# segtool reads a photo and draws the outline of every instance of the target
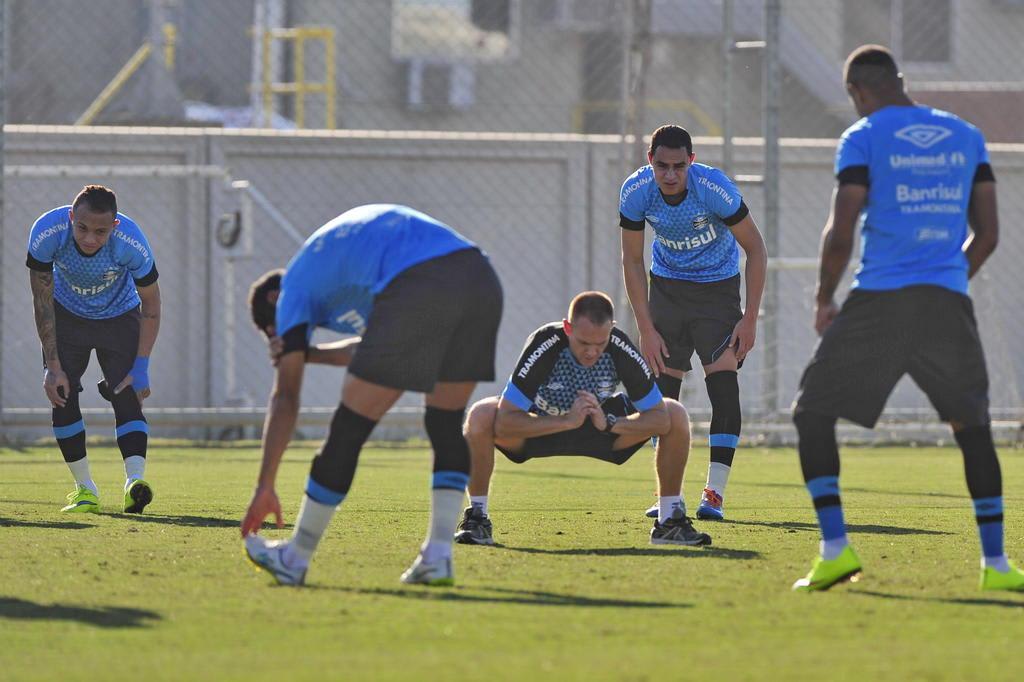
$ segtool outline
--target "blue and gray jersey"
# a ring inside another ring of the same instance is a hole
[[[861,217],[862,258],[852,287],[868,290],[890,290],[918,284],[932,284],[967,294],[968,262],[962,249],[967,237],[968,206],[974,182],[994,180],[983,135],[976,127],[945,111],[916,105],[885,107],[856,122],[842,134],[836,153],[835,172],[839,183],[861,184],[868,187],[867,202]]]
[[[720,170],[706,165],[693,163],[687,171],[687,187],[682,202],[673,206],[666,202],[656,183],[650,164],[639,169],[625,180],[620,191],[620,225],[624,230],[645,230],[645,223],[650,224],[654,231],[652,273],[660,277],[697,282],[709,282],[727,279],[739,274],[739,256],[738,245],[729,227],[738,224],[749,212],[735,184]]]
[[[149,285],[157,280],[158,275],[151,249],[142,231],[132,219],[121,213],[117,213],[118,224],[103,247],[90,256],[82,252],[73,238],[73,227],[70,217],[71,206],[62,206],[49,211],[35,221],[29,236],[27,264],[31,269],[54,272],[54,300],[74,315],[89,319],[107,319],[123,314],[139,306],[141,302],[136,287]]]
[[[529,337],[519,360],[502,393],[502,398],[509,401],[524,411],[555,416],[567,414],[577,398],[577,391],[584,390],[593,393],[602,402],[617,395],[617,388],[622,384],[631,403],[639,411],[649,410],[661,402],[662,394],[655,383],[652,372],[628,336],[617,328],[613,328],[608,346],[593,366],[586,367],[578,363],[570,350],[568,339],[561,322],[553,322],[538,329]]]
[[[281,337],[303,325],[307,344],[315,328],[321,327],[345,334],[361,335],[365,332],[375,297],[398,275],[412,266],[464,249],[475,248],[473,243],[448,226],[418,211],[400,205],[377,204],[356,207],[338,216],[312,234],[288,264],[276,308],[276,332]]]

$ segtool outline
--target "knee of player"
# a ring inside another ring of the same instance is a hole
[[[476,435],[493,434],[498,400],[495,396],[475,402],[469,409],[463,428],[464,435],[468,438]]]
[[[665,433],[672,431],[676,431],[684,433],[688,436],[690,431],[690,422],[688,413],[685,407],[677,400],[665,398],[664,403],[666,418],[666,428]]]

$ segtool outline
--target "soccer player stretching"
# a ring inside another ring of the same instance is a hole
[[[765,281],[767,262],[765,243],[734,183],[719,170],[696,162],[689,133],[681,127],[666,124],[652,133],[647,164],[625,180],[620,193],[620,217],[623,271],[626,290],[637,321],[641,351],[656,375],[663,396],[677,400],[694,349],[701,361],[712,410],[709,442],[710,456],[707,481],[696,515],[698,519],[719,520],[724,516],[723,499],[740,433],[741,413],[737,372],[755,342],[757,317]],[[644,261],[645,224],[651,224],[654,234],[650,287]],[[746,254],[746,311],[740,308],[739,244]],[[648,511],[649,516],[657,515],[657,504]]]
[[[963,454],[966,480],[980,534],[982,554],[981,589],[1024,590],[1024,574],[1009,562],[1004,552],[1001,471],[990,428],[987,370],[967,284],[994,250],[998,239],[995,179],[980,130],[952,114],[915,103],[905,94],[903,81],[891,53],[884,47],[866,44],[849,55],[844,68],[845,87],[861,119],[844,132],[837,148],[835,167],[837,182],[831,213],[823,233],[814,325],[822,338],[804,374],[794,409],[802,471],[821,526],[820,554],[809,573],[792,586],[799,591],[824,590],[861,572],[861,562],[847,541],[838,482],[840,464],[835,427],[839,416],[872,429],[898,379],[908,373],[951,427]],[[863,218],[863,255],[851,292],[840,311],[833,296],[850,259],[856,225]]]
[[[149,428],[142,411],[142,401],[151,394],[148,372],[149,358],[158,334],[161,308],[158,275],[149,244],[136,222],[118,212],[115,194],[104,186],[88,185],[75,197],[72,205],[55,208],[37,219],[30,232],[27,262],[30,272],[36,326],[43,350],[45,394],[52,405],[52,427],[62,454],[77,484],[62,511],[78,513],[99,511],[99,492],[91,476],[87,455],[85,426],[79,406],[80,381],[94,349],[104,377],[99,390],[112,404],[115,416],[117,442],[123,458],[126,475],[122,511],[139,514],[154,495],[144,476]]]
[[[406,390],[426,393],[424,423],[434,454],[431,513],[428,534],[414,563],[400,578],[406,583],[453,585],[452,542],[469,477],[470,455],[461,430],[465,407],[477,382],[494,379],[495,346],[503,299],[500,283],[486,256],[462,235],[423,213],[397,205],[367,205],[349,210],[315,231],[283,271],[270,271],[254,285],[249,298],[254,323],[269,338],[277,372],[263,433],[263,458],[256,489],[240,528],[250,560],[273,575],[279,584],[302,585],[311,558],[336,509],[349,493],[361,448],[382,416]],[[306,362],[348,366],[340,404],[331,421],[326,440],[313,460],[294,533],[287,541],[267,541],[255,534],[269,514],[282,526],[281,507],[274,488],[278,466],[293,433],[298,414],[301,385]],[[360,337],[310,348],[310,337],[317,326]]]
[[[483,399],[471,407],[465,430],[472,458],[472,472],[469,487],[471,506],[465,510],[456,541],[466,544],[493,544],[492,523],[488,514],[489,483],[493,471],[495,446],[516,464],[532,458],[562,455],[586,456],[622,465],[653,436],[659,436],[656,460],[659,493],[658,518],[651,532],[651,544],[705,545],[712,543],[709,535],[697,531],[683,512],[681,488],[690,442],[688,414],[678,401],[663,398],[644,359],[625,333],[614,326],[612,301],[605,293],[593,291],[580,293],[570,303],[567,319],[542,326],[530,336],[501,396]],[[626,394],[615,392],[620,383],[625,387]]]

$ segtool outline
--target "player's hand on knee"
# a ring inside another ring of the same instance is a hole
[[[276,526],[283,529],[284,523],[279,500],[273,487],[258,486],[241,524],[241,534],[243,538],[248,535],[257,533],[260,529],[265,518],[270,515],[274,515]]]
[[[137,396],[141,402],[151,394],[148,372],[149,357],[138,356],[128,374],[118,385],[114,390],[114,394],[118,394],[128,386],[133,386]]]
[[[756,336],[756,320],[744,318],[735,325],[729,344],[734,350],[737,360],[742,362],[750,351],[754,347]]]
[[[659,333],[656,330],[652,329],[646,332],[640,332],[640,349],[643,356],[648,365],[657,377],[659,375],[666,370],[664,359],[670,357],[667,346]]]
[[[43,387],[48,399],[54,407],[64,407],[70,394],[70,383],[66,375],[63,370],[47,367],[44,371],[44,376]]]

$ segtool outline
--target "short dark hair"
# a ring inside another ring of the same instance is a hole
[[[901,76],[892,52],[884,46],[875,44],[867,44],[856,48],[848,57],[844,66],[844,82],[875,91],[890,88],[898,84]]]
[[[275,325],[276,311],[276,305],[270,302],[270,294],[280,290],[282,277],[285,271],[281,269],[275,269],[265,273],[252,284],[249,291],[248,302],[253,322],[259,331],[269,336],[267,330],[270,326]]]
[[[76,196],[72,205],[72,210],[76,209],[80,204],[85,203],[92,212],[99,213],[111,213],[116,216],[117,212],[117,203],[115,193],[110,189],[102,185],[92,184],[94,185],[86,185]]]
[[[692,154],[692,140],[689,132],[685,129],[676,125],[663,125],[657,129],[652,133],[649,151],[650,154],[654,154],[658,146],[664,146],[674,149],[681,149],[685,148],[688,154]]]
[[[591,322],[596,325],[602,325],[614,319],[614,308],[611,298],[605,293],[598,291],[587,291],[578,294],[573,298],[569,306],[568,317],[570,323],[582,317],[586,317]]]

